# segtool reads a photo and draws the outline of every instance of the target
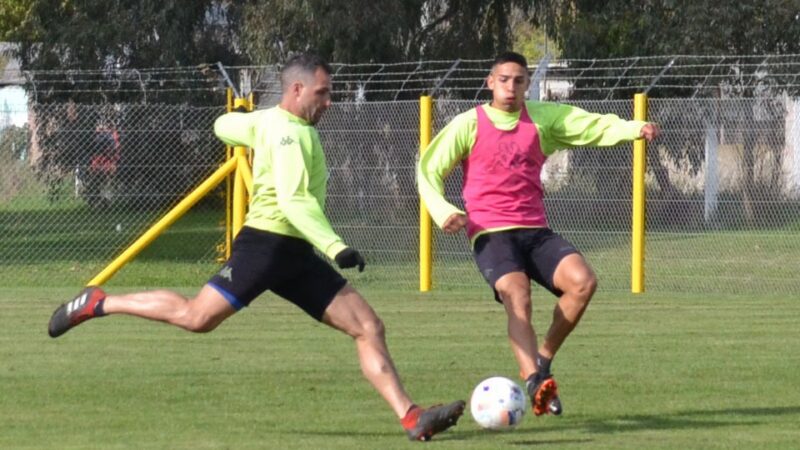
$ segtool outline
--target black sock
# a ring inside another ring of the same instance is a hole
[[[538,353],[536,354],[536,360],[538,372],[532,374],[527,378],[525,383],[526,387],[526,390],[528,390],[530,395],[534,395],[530,391],[543,380],[548,378],[551,376],[550,369],[552,359],[545,358]]]
[[[105,298],[102,298],[104,299],[98,301],[95,306],[94,305],[93,312],[94,316],[103,316],[105,315],[104,308],[104,304]]]
[[[539,372],[543,377],[550,376],[550,368],[552,360],[544,357],[542,355],[537,353],[536,359]]]
[[[533,374],[532,374],[527,378],[525,382],[525,386],[526,390],[530,396],[534,396],[533,388],[537,385],[538,377],[538,372]]]

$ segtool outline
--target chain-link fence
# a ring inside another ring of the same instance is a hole
[[[800,262],[800,124],[796,99],[758,100],[658,99],[650,101],[650,117],[664,128],[662,137],[648,149],[647,197],[646,286],[655,291],[691,291],[702,289],[725,292],[800,292],[800,283],[791,272]],[[418,140],[418,102],[388,102],[334,106],[320,127],[332,167],[330,215],[336,225],[353,245],[364,248],[375,263],[386,264],[415,261],[418,255],[418,203],[414,184],[414,162]],[[598,273],[604,289],[627,290],[630,286],[631,252],[632,156],[630,143],[614,148],[573,150],[555,153],[542,170],[550,225],[578,246],[586,255]],[[434,284],[439,288],[482,284],[464,236],[449,236],[435,231]],[[434,103],[435,131],[444,126],[453,116],[477,104],[473,101],[440,100]],[[588,111],[616,114],[627,119],[632,116],[632,100],[573,102]],[[458,167],[449,177],[445,187],[449,199],[460,206],[461,171]],[[417,273],[398,269],[390,280],[402,285],[415,286]]]
[[[673,99],[651,100],[650,117],[664,126],[664,135],[648,152],[647,255],[646,272],[649,289],[665,291],[699,289],[730,292],[775,293],[797,294],[800,290],[800,281],[793,273],[800,261],[800,118],[797,99],[784,96],[732,99]]]
[[[390,282],[396,286],[414,287],[417,278],[419,211],[415,180],[415,167],[419,138],[419,101],[399,101],[394,102],[346,103],[334,104],[318,126],[323,143],[330,172],[327,211],[333,225],[347,243],[364,252],[372,266],[386,268],[373,271],[372,277],[380,277],[382,282]]]
[[[12,284],[21,264],[33,268],[54,264],[60,272],[76,261],[99,270],[223,161],[224,149],[211,131],[213,120],[224,111],[224,99],[216,85],[200,87],[219,105],[152,103],[145,101],[87,103],[31,101],[17,109],[7,107],[0,117],[0,267],[5,283]],[[647,196],[646,287],[651,291],[773,292],[798,294],[800,286],[792,270],[800,261],[800,112],[797,99],[770,91],[749,97],[650,99],[649,117],[663,126],[663,136],[648,148]],[[354,280],[410,290],[418,287],[418,200],[415,181],[415,164],[419,141],[419,103],[415,100],[357,101],[336,102],[319,124],[330,171],[328,212],[334,227],[346,241],[366,254],[371,268]],[[631,145],[608,149],[581,149],[557,153],[548,160],[542,175],[551,226],[580,247],[598,273],[603,290],[630,289]],[[176,261],[204,261],[212,265],[224,236],[223,186],[156,242],[170,242],[154,257]],[[434,232],[434,289],[468,286],[486,288],[472,261],[466,237]],[[479,89],[465,101],[438,97],[434,102],[434,131],[486,96]],[[570,100],[586,110],[632,117],[632,100]],[[445,185],[449,199],[460,205],[460,170],[456,168]],[[39,272],[38,283],[83,283],[86,279]],[[25,124],[8,118],[25,116]]]
[[[152,223],[224,160],[224,150],[212,135],[213,120],[224,111],[224,106],[213,107],[155,104],[116,104],[86,105],[66,103],[29,104],[26,123],[21,126],[7,126],[0,133],[0,176],[3,180],[0,195],[0,265],[21,268],[26,265],[80,262],[99,269]],[[201,245],[174,245],[174,258],[214,258],[216,245],[225,229],[219,215],[223,203],[221,195],[206,200],[191,219],[199,223],[196,227],[184,227],[186,242],[193,241]],[[47,282],[53,274],[42,273],[42,282]]]

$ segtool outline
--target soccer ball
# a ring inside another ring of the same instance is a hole
[[[473,391],[470,404],[472,417],[482,428],[498,430],[503,429],[511,429],[520,423],[526,410],[526,397],[520,386],[513,381],[505,377],[495,376],[481,381]]]

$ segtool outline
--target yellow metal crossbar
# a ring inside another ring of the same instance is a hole
[[[212,175],[207,178],[196,188],[126,249],[103,270],[90,281],[87,285],[102,285],[120,269],[129,262],[169,227],[182,216],[203,197],[224,180],[233,171],[237,168],[239,160],[234,158],[229,160],[216,170]]]

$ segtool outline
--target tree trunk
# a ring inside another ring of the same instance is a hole
[[[754,183],[756,134],[752,123],[742,123],[743,134],[741,166],[742,180],[742,202],[744,223],[749,227],[753,226],[755,222],[754,193]]]

